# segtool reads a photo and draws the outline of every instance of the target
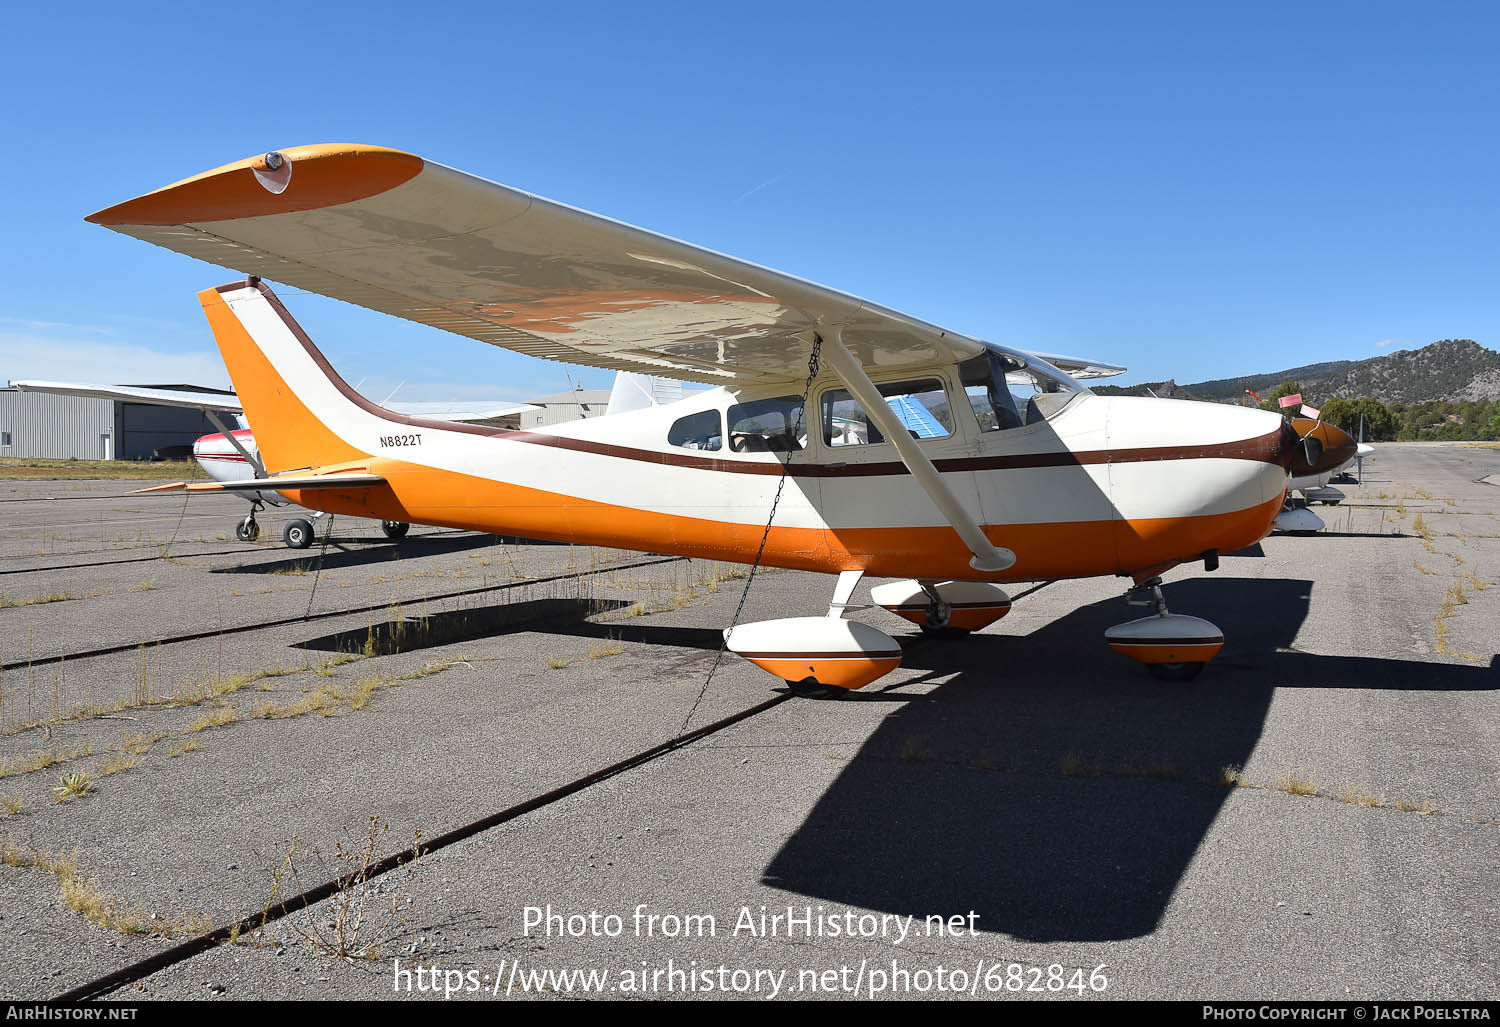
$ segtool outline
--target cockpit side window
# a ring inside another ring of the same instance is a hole
[[[723,444],[723,430],[719,410],[707,410],[681,418],[674,422],[669,429],[667,438],[669,445],[680,448],[713,451],[721,449]]]
[[[802,450],[806,444],[808,432],[800,396],[785,396],[732,405],[727,413],[729,449],[734,452],[794,452]]]
[[[953,431],[953,419],[943,383],[937,379],[918,380],[882,384],[877,387],[887,404],[914,438],[926,440],[949,437]],[[884,437],[856,399],[843,389],[832,389],[823,393],[821,402],[823,438],[826,444],[834,448],[856,445],[873,445],[885,442]]]
[[[1050,373],[1042,366],[1031,367],[1017,357],[991,350],[959,364],[961,378],[982,432],[998,431],[1038,423],[1056,414],[1071,400],[1079,387],[1064,375]]]
[[[1015,401],[1005,383],[1007,370],[997,355],[987,352],[962,362],[959,366],[961,380],[982,432],[990,432],[1019,427],[1024,423]]]

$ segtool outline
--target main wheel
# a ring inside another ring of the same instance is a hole
[[[407,535],[410,528],[409,523],[389,520],[383,520],[381,523],[382,530],[387,537],[393,539],[399,539]]]
[[[800,698],[819,700],[841,699],[848,691],[836,686],[821,684],[811,677],[797,681],[786,681],[787,685],[792,694]]]
[[[925,636],[938,639],[954,639],[964,637],[971,633],[969,629],[948,626],[936,627],[923,623],[920,627]]]
[[[309,547],[312,541],[314,533],[312,523],[305,519],[298,518],[290,521],[286,524],[283,535],[285,544],[291,549],[305,549]]]
[[[1145,665],[1152,676],[1160,680],[1180,682],[1192,680],[1198,676],[1206,665],[1206,662],[1180,662],[1176,663],[1149,663]]]
[[[252,542],[258,539],[260,532],[260,527],[253,517],[249,516],[237,523],[235,531],[236,537],[240,542]]]

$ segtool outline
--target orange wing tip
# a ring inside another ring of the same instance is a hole
[[[104,226],[193,224],[296,212],[335,206],[377,195],[412,179],[424,168],[426,162],[413,154],[382,147],[353,144],[320,144],[264,153],[216,168],[91,214],[84,220]]]

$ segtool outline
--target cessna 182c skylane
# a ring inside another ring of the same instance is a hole
[[[1266,536],[1287,492],[1289,471],[1310,472],[1322,453],[1279,415],[1227,405],[1092,395],[1077,379],[1121,371],[1120,367],[1035,354],[953,332],[852,296],[438,165],[399,151],[360,145],[320,145],[268,153],[207,172],[91,215],[90,222],[250,274],[250,279],[198,294],[256,436],[270,479],[161,487],[196,491],[274,488],[301,504],[331,512],[838,574],[828,614],[736,625],[727,646],[787,682],[860,688],[900,665],[901,645],[883,630],[842,618],[863,575],[904,579],[871,589],[872,601],[931,631],[974,631],[1005,615],[1011,605],[1001,583],[1116,574],[1134,579],[1127,596],[1154,611],[1106,632],[1109,645],[1166,677],[1193,677],[1224,643],[1217,626],[1167,610],[1159,585],[1168,568],[1243,548]],[[666,406],[525,432],[407,417],[371,402],[348,387],[261,279],[266,277],[535,356],[718,385]],[[928,415],[902,419],[899,407]]]

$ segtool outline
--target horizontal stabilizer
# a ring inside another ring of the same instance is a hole
[[[386,479],[379,475],[366,472],[322,473],[272,475],[266,478],[211,482],[178,482],[137,490],[132,493],[174,492],[178,491],[197,492],[243,492],[292,490],[369,488],[385,483]]]

